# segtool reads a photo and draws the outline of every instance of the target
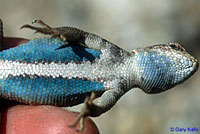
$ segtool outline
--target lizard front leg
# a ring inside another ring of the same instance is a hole
[[[95,93],[92,92],[91,96],[90,97],[86,97],[85,102],[84,100],[84,105],[81,111],[81,112],[74,122],[70,127],[75,127],[80,121],[80,128],[76,131],[82,131],[84,128],[84,123],[83,125],[84,119],[84,118],[88,116],[95,117],[96,117],[104,113],[112,108],[119,99],[125,92],[122,90],[117,90],[111,89],[113,90],[109,90],[105,91],[103,95],[95,101],[93,103],[93,101],[95,98]]]

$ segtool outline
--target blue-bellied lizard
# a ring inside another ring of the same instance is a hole
[[[43,26],[41,28],[28,25],[21,26],[24,28],[29,28],[35,30],[40,33],[52,35],[52,38],[38,38],[16,47],[0,52],[0,97],[7,99],[14,100],[28,104],[38,105],[42,104],[60,106],[73,106],[84,102],[85,104],[82,111],[77,119],[72,126],[75,126],[81,119],[81,125],[82,125],[84,117],[89,116],[97,117],[98,116],[112,108],[121,96],[131,89],[138,87],[148,94],[160,93],[167,90],[184,81],[194,74],[198,68],[198,61],[186,51],[182,46],[177,43],[173,43],[156,45],[143,48],[139,48],[128,52],[114,44],[104,39],[97,35],[80,30],[75,28],[69,27],[52,28],[39,20],[33,21]],[[97,99],[93,102],[95,95]],[[79,128],[82,130],[83,126]]]

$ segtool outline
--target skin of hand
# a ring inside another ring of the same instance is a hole
[[[79,128],[79,124],[74,128],[70,128],[69,125],[71,125],[74,121],[78,115],[78,113],[74,113],[63,109],[59,107],[52,106],[46,105],[35,106],[20,104],[13,101],[3,100],[5,99],[0,99],[0,134],[54,134],[70,134],[74,133],[81,134],[99,134],[98,128],[96,126],[93,121],[88,118],[87,117],[84,121],[84,130],[80,132],[75,131]],[[5,37],[3,40],[3,49],[7,49],[18,45],[24,43],[28,41],[27,39]]]

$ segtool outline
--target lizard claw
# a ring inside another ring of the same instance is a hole
[[[40,25],[43,27],[37,27],[26,24],[20,27],[20,29],[26,28],[31,29],[36,31],[33,33],[40,33],[44,34],[51,35],[51,38],[55,38],[59,37],[62,41],[66,41],[66,37],[65,36],[61,34],[59,30],[55,28],[53,28],[48,25],[41,20],[33,20],[32,23],[33,24],[35,23]]]
[[[84,128],[84,121],[85,117],[89,116],[90,112],[91,114],[91,109],[94,105],[93,101],[96,97],[95,98],[95,94],[93,91],[90,97],[87,96],[84,101],[84,105],[81,111],[81,112],[75,120],[72,125],[68,126],[71,127],[75,127],[80,121],[80,128],[76,131],[82,131]]]
[[[33,19],[32,24],[36,23],[40,25],[45,28],[50,29],[52,28],[41,20],[34,20]]]
[[[26,24],[21,26],[20,29],[26,28],[31,29],[37,31],[34,33],[39,33],[46,34],[50,35],[55,36],[55,33],[54,28],[52,28],[41,20],[34,20],[33,19],[32,24],[36,23],[42,26],[43,27],[38,27],[32,26],[28,24]]]

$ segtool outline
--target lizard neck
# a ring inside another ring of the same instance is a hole
[[[138,85],[139,74],[138,70],[140,70],[136,68],[138,68],[136,64],[133,56],[130,55],[129,54],[125,60],[125,63],[123,68],[127,70],[125,71],[124,75],[124,79],[126,80],[126,87],[124,87],[128,89],[126,90],[129,90],[133,88],[138,87],[137,85]]]
[[[120,89],[126,92],[127,91],[135,87],[137,87],[138,83],[137,85],[138,82],[137,82],[139,78],[139,74],[136,63],[135,62],[134,56],[132,54],[128,52],[123,50],[121,53],[121,61],[120,59],[118,65],[116,64],[114,64],[118,66],[115,68],[116,67],[112,68],[119,74],[117,74],[120,79],[119,85],[118,85]]]

